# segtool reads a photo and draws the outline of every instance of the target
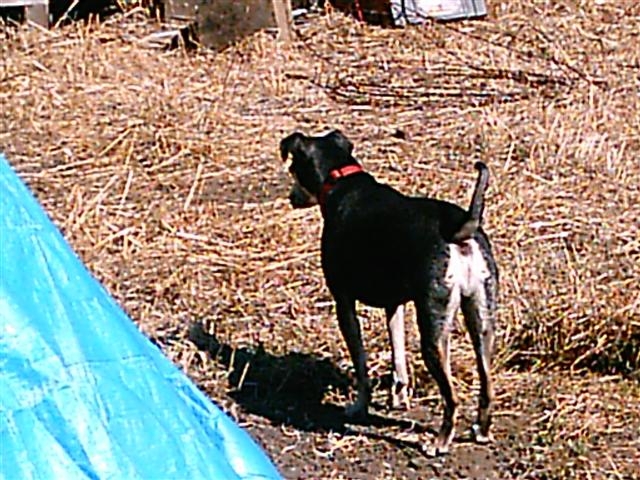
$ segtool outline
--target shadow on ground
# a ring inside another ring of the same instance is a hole
[[[189,338],[197,347],[230,373],[228,378],[231,398],[247,412],[261,416],[276,425],[284,425],[308,432],[333,432],[346,434],[354,431],[352,427],[356,425],[367,428],[392,427],[415,430],[420,427],[413,422],[382,416],[371,412],[363,421],[355,421],[344,415],[343,407],[323,402],[325,395],[330,389],[346,394],[350,381],[347,375],[328,360],[304,353],[292,352],[282,356],[271,355],[260,345],[256,348],[234,348],[219,341],[215,336],[208,333],[198,324],[190,329]]]

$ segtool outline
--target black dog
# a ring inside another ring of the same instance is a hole
[[[379,183],[359,165],[352,155],[353,145],[340,131],[336,130],[326,135],[313,137],[297,132],[283,139],[280,144],[282,160],[293,156],[289,170],[296,181],[289,198],[293,207],[300,208],[319,204],[324,218],[321,246],[322,266],[327,284],[335,300],[339,325],[355,367],[358,392],[357,401],[346,410],[348,415],[366,416],[370,399],[370,387],[360,327],[355,310],[356,299],[370,306],[385,308],[392,345],[395,384],[392,389],[392,403],[396,405],[406,400],[408,379],[404,349],[403,304],[414,301],[420,334],[423,360],[438,385],[444,401],[443,421],[434,447],[424,449],[431,455],[446,453],[455,429],[457,397],[452,387],[449,356],[449,330],[460,306],[474,347],[480,380],[480,390],[477,420],[472,429],[477,442],[486,444],[490,439],[492,389],[490,370],[498,289],[498,273],[488,238],[480,226],[488,174],[487,166],[480,162],[474,166],[479,172],[469,211],[447,202],[434,199],[406,197],[389,186]]]

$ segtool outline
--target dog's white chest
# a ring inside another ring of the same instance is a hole
[[[483,291],[483,286],[485,281],[490,275],[489,269],[478,244],[475,240],[468,240],[461,244],[449,244],[450,257],[446,273],[445,280],[448,287],[454,290],[458,290],[464,296],[472,296],[477,293]]]

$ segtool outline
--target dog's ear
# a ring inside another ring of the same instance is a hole
[[[329,133],[328,135],[335,143],[340,149],[346,152],[350,156],[352,153],[354,146],[353,144],[340,130],[336,129]]]
[[[280,153],[282,161],[286,161],[289,154],[301,148],[303,148],[304,144],[304,140],[305,136],[300,132],[296,132],[292,134],[281,140],[280,145]]]

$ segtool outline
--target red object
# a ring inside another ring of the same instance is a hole
[[[393,26],[393,19],[391,13],[391,5],[390,0],[330,0],[328,3],[334,8],[352,16],[360,21],[376,25],[387,26]]]
[[[329,177],[324,183],[318,199],[323,215],[324,215],[326,198],[328,194],[333,188],[337,180],[357,173],[363,172],[365,170],[359,164],[352,164],[330,171]]]
[[[349,165],[336,169],[332,170],[329,175],[334,180],[351,175],[355,173],[363,172],[363,168],[357,164],[353,164]]]
[[[362,22],[364,21],[364,16],[362,8],[360,4],[359,0],[355,0],[354,2],[355,6],[356,14],[357,19]]]

